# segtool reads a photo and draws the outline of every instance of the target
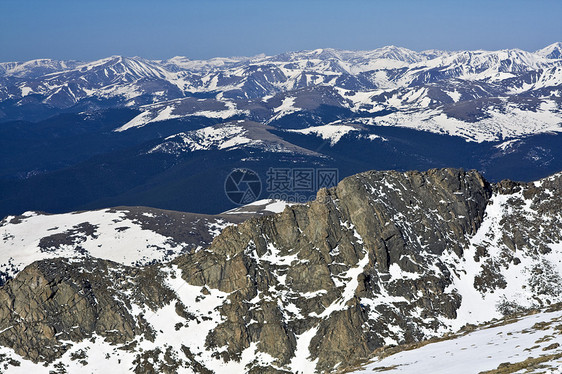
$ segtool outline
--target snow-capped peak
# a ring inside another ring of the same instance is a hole
[[[36,77],[54,72],[62,71],[74,68],[74,67],[80,63],[76,61],[60,61],[49,59],[37,59],[23,62],[8,62],[0,63],[0,74],[3,75],[21,78],[26,77]]]
[[[536,51],[535,54],[542,56],[549,59],[561,59],[562,57],[562,42],[558,42],[551,44],[544,48]]]

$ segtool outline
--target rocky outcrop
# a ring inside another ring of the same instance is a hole
[[[89,260],[72,261],[58,260],[33,263],[0,290],[0,343],[25,358],[69,366],[77,348],[71,344],[95,337],[103,340],[109,361],[115,355],[139,372],[175,371],[182,367],[198,372],[246,371],[251,372],[327,372],[343,369],[385,345],[409,343],[442,334],[472,320],[465,315],[467,286],[485,302],[489,295],[511,290],[503,276],[520,266],[530,269],[528,279],[529,300],[541,302],[556,292],[555,267],[534,266],[551,260],[540,256],[559,251],[551,245],[562,242],[560,235],[561,174],[531,185],[506,182],[491,186],[478,172],[449,169],[415,172],[373,171],[346,178],[333,189],[319,191],[315,202],[287,207],[282,213],[252,219],[226,228],[209,247],[177,258],[168,264],[135,269],[103,261]],[[518,307],[498,304],[488,304],[491,314],[497,307]],[[550,284],[537,271],[549,272]],[[491,209],[508,204],[510,209]],[[115,353],[116,346],[128,353]]]
[[[319,191],[316,201],[307,205],[290,207],[281,214],[227,228],[213,243],[210,249],[176,260],[187,282],[201,286],[205,285],[228,293],[237,292],[232,307],[259,297],[258,307],[240,309],[227,315],[227,320],[218,328],[228,330],[216,346],[228,346],[230,352],[241,352],[253,341],[260,342],[264,352],[279,359],[279,366],[288,365],[294,349],[296,336],[318,325],[318,339],[312,341],[312,355],[319,358],[318,368],[326,370],[344,361],[363,356],[384,343],[382,331],[387,323],[400,324],[407,328],[407,340],[419,339],[424,336],[411,322],[411,310],[420,307],[427,311],[423,318],[453,317],[460,301],[456,296],[443,293],[449,282],[436,274],[416,280],[394,280],[389,273],[389,266],[394,263],[399,270],[413,274],[424,274],[429,264],[423,253],[436,256],[450,250],[460,256],[481,222],[492,187],[477,173],[454,170],[432,170],[426,173],[369,172],[345,179],[335,189]],[[399,297],[408,301],[393,311],[386,311],[384,305],[377,307],[364,304],[360,299],[379,298],[382,288],[387,288],[390,297]],[[246,320],[258,320],[257,326],[247,326]],[[267,347],[268,335],[275,341],[274,347]],[[370,319],[370,315],[378,314],[378,320]],[[265,312],[274,318],[264,319]],[[249,330],[258,331],[251,337]]]
[[[7,283],[0,291],[0,344],[12,347],[17,354],[34,361],[52,361],[64,353],[68,348],[66,341],[80,341],[97,335],[114,344],[123,344],[146,332],[146,327],[139,323],[131,314],[131,302],[146,304],[155,308],[171,300],[173,295],[171,291],[160,286],[158,270],[154,268],[146,268],[141,271],[106,261],[91,259],[74,262],[60,259],[55,261],[45,261],[37,262],[27,267],[13,280]]]

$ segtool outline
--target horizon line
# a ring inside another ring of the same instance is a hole
[[[185,55],[176,55],[169,58],[147,58],[137,55],[133,56],[127,55],[114,54],[107,56],[89,60],[75,59],[63,59],[43,57],[26,60],[22,60],[0,61],[1,64],[18,63],[23,63],[35,61],[44,61],[42,60],[54,61],[93,62],[116,57],[134,59],[136,58],[151,61],[168,61],[177,58],[185,58],[191,61],[208,61],[216,59],[250,59],[264,57],[273,57],[291,53],[300,53],[331,50],[332,51],[357,53],[364,52],[371,52],[387,48],[392,48],[401,49],[416,53],[421,53],[433,51],[451,53],[468,52],[489,52],[512,51],[521,51],[533,54],[552,46],[560,46],[562,49],[562,41],[556,41],[536,50],[532,51],[520,48],[484,49],[463,49],[453,50],[433,48],[421,50],[421,51],[395,45],[391,44],[372,49],[344,49],[328,47],[320,48],[296,50],[289,50],[275,54],[267,54],[263,52],[252,55],[242,55],[216,56],[204,59],[192,59]]]

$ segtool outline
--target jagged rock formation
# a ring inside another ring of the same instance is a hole
[[[14,347],[16,353],[35,361],[50,361],[56,358],[67,349],[66,340],[78,341],[90,338],[96,333],[108,342],[125,344],[143,331],[143,326],[129,314],[126,306],[133,302],[149,306],[155,308],[172,299],[173,293],[168,289],[161,286],[162,281],[158,272],[150,267],[141,270],[122,266],[103,260],[88,259],[77,262],[66,260],[37,262],[27,267],[13,281],[8,283],[0,292],[0,315],[3,323],[12,326],[3,332],[0,337],[3,345]],[[125,286],[129,296],[122,292]]]
[[[482,218],[491,187],[476,173],[443,172],[431,171],[425,174],[414,173],[409,175],[395,172],[370,172],[346,179],[334,190],[320,192],[316,201],[307,206],[295,207],[269,219],[250,222],[227,230],[212,244],[211,253],[204,251],[177,260],[188,283],[215,288],[228,293],[238,291],[238,298],[248,301],[260,295],[258,304],[226,315],[234,318],[220,325],[227,332],[217,334],[221,339],[216,346],[228,345],[234,352],[247,347],[254,339],[262,343],[265,352],[280,359],[281,366],[289,364],[297,336],[313,328],[318,328],[317,338],[310,342],[317,353],[319,369],[328,369],[345,360],[364,355],[384,342],[384,334],[380,333],[381,327],[389,323],[407,325],[400,315],[411,315],[405,310],[398,313],[361,304],[361,298],[376,299],[382,284],[389,282],[389,265],[393,264],[410,273],[422,273],[429,263],[421,257],[422,252],[438,256],[448,249],[462,255],[462,246],[467,234],[474,234]],[[403,306],[409,310],[437,303],[437,308],[427,316],[455,318],[454,312],[460,299],[442,294],[448,282],[436,277],[418,282],[393,280],[388,283],[396,296],[406,298],[409,302]],[[247,330],[247,320],[254,320],[268,327],[252,338]],[[414,329],[406,330],[411,339],[423,335]],[[275,341],[274,347],[265,346],[268,333]],[[444,226],[439,216],[451,221]],[[380,319],[370,318],[369,313],[378,314]],[[427,292],[423,295],[416,295],[419,288]],[[239,336],[239,341],[232,341],[231,335]]]
[[[560,300],[561,219],[562,173],[530,185],[506,181],[492,186],[478,172],[450,169],[419,172],[370,171],[346,178],[333,189],[319,191],[316,201],[286,208],[281,214],[250,219],[238,225],[227,227],[208,248],[178,257],[170,263],[142,268],[130,268],[106,261],[86,260],[52,260],[31,264],[0,290],[0,340],[4,365],[36,366],[20,357],[53,367],[74,368],[121,364],[138,372],[223,372],[230,371],[263,372],[328,372],[345,369],[383,345],[414,342],[506,313]]]

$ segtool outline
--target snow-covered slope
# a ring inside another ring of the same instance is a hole
[[[540,100],[534,110],[522,108],[520,104],[503,100],[497,103],[490,103],[479,109],[475,118],[470,120],[462,119],[464,115],[462,107],[458,109],[452,106],[444,110],[442,107],[418,110],[406,109],[386,115],[362,120],[366,124],[380,126],[391,126],[404,127],[462,137],[469,141],[481,142],[514,139],[530,135],[549,132],[562,132],[562,101],[545,99]]]
[[[296,205],[292,203],[280,200],[272,199],[263,199],[261,200],[257,200],[252,203],[223,212],[223,214],[230,215],[244,216],[248,214],[254,217],[261,212],[281,213],[288,206]]]
[[[560,174],[534,183],[527,187],[500,189],[491,199],[487,206],[483,222],[478,231],[471,239],[463,261],[454,269],[460,274],[450,287],[457,290],[463,297],[463,301],[457,313],[459,320],[458,327],[465,322],[478,323],[510,313],[562,301],[560,297],[562,290],[562,214],[556,207],[560,205],[560,186],[550,184],[554,180],[560,180]],[[540,194],[533,195],[529,192],[536,188],[542,190]],[[495,310],[490,309],[489,305],[495,305]]]
[[[35,261],[62,257],[72,259],[91,257],[113,261],[124,265],[137,266],[158,262],[169,261],[182,254],[198,250],[208,245],[226,227],[253,217],[277,212],[285,206],[285,202],[272,200],[262,200],[216,216],[169,211],[143,207],[116,208],[51,215],[34,212],[27,212],[19,216],[9,216],[0,221],[0,283],[14,276],[26,266]]]
[[[562,337],[560,330],[562,319],[562,312],[558,308],[553,311],[543,311],[531,315],[503,320],[483,326],[465,334],[454,335],[440,341],[419,346],[405,346],[403,350],[380,359],[376,359],[359,369],[349,373],[362,374],[381,372],[392,374],[399,373],[423,373],[446,374],[452,373],[465,374],[480,373],[503,368],[505,372],[562,374]]]
[[[323,157],[318,154],[309,150],[292,144],[271,133],[272,128],[268,126],[253,122],[241,120],[216,125],[197,130],[175,134],[164,139],[157,145],[147,151],[148,154],[155,154],[162,153],[174,155],[178,155],[198,151],[206,151],[215,150],[226,151],[244,148],[248,149],[252,148],[267,153],[278,153],[301,154],[312,156]],[[260,154],[255,154],[252,158],[258,158]]]
[[[120,132],[130,129],[142,127],[150,123],[164,121],[172,119],[190,117],[197,117],[197,116],[210,118],[225,119],[249,114],[248,110],[242,110],[237,108],[235,103],[226,100],[222,101],[213,100],[193,99],[188,98],[169,101],[157,104],[144,106],[140,108],[143,111],[138,115],[122,126],[113,131]]]
[[[223,228],[233,222],[220,217],[193,215],[147,208],[120,208],[50,215],[28,212],[16,217],[10,215],[0,222],[0,270],[3,282],[34,261],[62,257],[71,258],[92,257],[110,260],[127,265],[142,265],[158,261],[168,261],[180,254],[199,249],[221,232]],[[185,229],[191,227],[191,232],[176,234],[171,226],[185,225]]]
[[[562,57],[562,42],[557,42],[535,52],[537,55],[542,56],[549,59],[561,59]]]

